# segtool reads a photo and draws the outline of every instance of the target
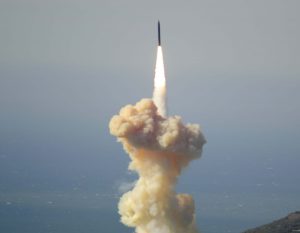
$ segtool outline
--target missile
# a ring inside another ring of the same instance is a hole
[[[158,46],[162,45],[161,44],[160,30],[160,21],[158,21]]]

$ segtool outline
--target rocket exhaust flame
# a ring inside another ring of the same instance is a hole
[[[193,124],[184,124],[179,116],[167,117],[166,110],[166,84],[161,46],[158,46],[155,74],[153,100],[149,99],[143,99],[134,105],[128,105],[122,108],[118,115],[113,116],[109,124],[110,133],[117,137],[118,141],[122,143],[125,150],[129,155],[132,161],[130,162],[129,169],[137,172],[139,177],[133,189],[122,196],[119,203],[119,213],[121,216],[121,220],[125,225],[136,228],[136,233],[197,233],[195,221],[195,210],[193,198],[187,194],[176,194],[175,187],[178,178],[183,168],[187,166],[191,160],[197,159],[201,156],[202,148],[206,141],[200,129],[199,125]]]
[[[155,70],[154,85],[153,100],[158,109],[159,114],[164,117],[168,116],[167,115],[166,98],[166,81],[164,67],[163,59],[163,55],[161,46],[158,46],[157,53],[157,57]]]

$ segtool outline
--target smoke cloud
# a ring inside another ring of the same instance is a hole
[[[118,141],[122,143],[124,148],[131,158],[129,169],[135,171],[139,174],[139,178],[132,189],[122,196],[119,203],[119,212],[121,216],[121,220],[125,225],[136,228],[136,233],[194,233],[198,232],[196,228],[195,219],[195,208],[192,196],[185,194],[176,194],[175,187],[178,178],[183,168],[187,166],[190,161],[200,157],[205,140],[199,126],[195,124],[184,124],[179,116],[165,117],[160,113],[154,101],[150,99],[143,99],[134,105],[128,105],[122,108],[119,114],[112,117],[109,126],[111,134],[117,137]]]

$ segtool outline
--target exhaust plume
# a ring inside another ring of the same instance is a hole
[[[158,46],[157,52],[157,56],[155,70],[154,85],[153,100],[155,104],[157,107],[158,111],[161,116],[166,117],[167,113],[166,98],[166,81],[164,67],[163,59],[163,55],[161,46]]]

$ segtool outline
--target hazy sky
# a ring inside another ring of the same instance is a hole
[[[208,218],[223,215],[243,218],[270,219],[300,208],[299,187],[300,146],[298,141],[300,137],[300,29],[300,0],[275,1],[106,1],[42,1],[1,0],[0,5],[0,185],[1,202],[10,199],[13,193],[25,193],[79,190],[87,192],[114,193],[121,182],[133,180],[130,176],[126,178],[128,159],[121,147],[108,132],[108,120],[125,104],[134,103],[144,97],[151,97],[157,41],[156,22],[160,20],[167,79],[169,113],[181,115],[186,122],[200,123],[207,139],[202,159],[193,163],[190,169],[184,173],[179,185],[179,190],[194,193],[200,216]],[[225,205],[221,199],[227,196],[232,199]],[[239,206],[239,210],[231,211],[230,206]],[[274,201],[267,199],[269,195],[274,195]]]

